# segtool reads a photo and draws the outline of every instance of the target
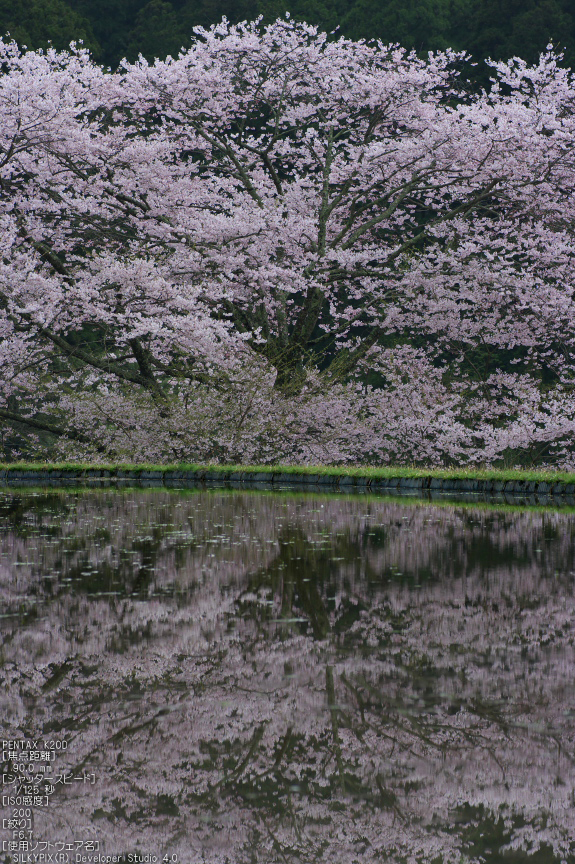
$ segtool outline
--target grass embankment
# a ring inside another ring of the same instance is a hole
[[[169,472],[220,472],[225,475],[234,472],[255,473],[327,475],[332,476],[366,477],[374,479],[404,478],[473,479],[499,481],[552,482],[575,483],[575,472],[529,469],[505,469],[468,467],[460,468],[444,468],[396,466],[375,467],[371,466],[279,465],[230,465],[187,463],[156,464],[146,463],[84,463],[62,462],[23,462],[0,463],[0,471],[71,471],[75,472],[106,471],[112,476],[124,472],[139,474],[143,472],[158,472],[162,474]]]

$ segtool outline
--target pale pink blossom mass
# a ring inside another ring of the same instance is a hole
[[[421,59],[397,47],[330,37],[286,18],[266,27],[256,23],[198,29],[192,48],[166,60],[125,62],[114,72],[99,67],[82,47],[21,53],[14,43],[0,43],[0,335],[0,416],[25,454],[97,459],[376,462],[551,464],[573,468],[575,337],[573,220],[575,208],[575,82],[550,48],[532,68],[519,60],[493,64],[490,90],[472,93],[456,75],[463,58],[450,50]]]

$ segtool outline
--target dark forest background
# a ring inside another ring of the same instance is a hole
[[[82,39],[99,62],[114,68],[122,58],[135,59],[140,52],[147,58],[177,56],[180,48],[189,46],[192,28],[197,25],[208,26],[226,16],[230,21],[251,20],[261,15],[266,22],[290,12],[294,18],[318,25],[322,30],[333,31],[338,25],[341,33],[352,38],[380,38],[385,42],[395,42],[419,52],[450,47],[468,50],[478,62],[486,58],[501,59],[519,56],[532,63],[550,41],[565,52],[565,63],[573,68],[575,64],[575,0],[170,0],[13,0],[0,0],[0,34],[9,33],[17,42],[30,48],[46,47],[50,42],[58,49],[67,47],[71,40]]]

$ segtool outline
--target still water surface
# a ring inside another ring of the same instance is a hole
[[[72,861],[155,861],[216,864],[399,862],[575,862],[575,700],[574,627],[575,517],[571,512],[321,494],[235,491],[53,490],[4,490],[0,496],[0,718],[3,743],[2,862],[38,860],[27,855],[65,854]]]

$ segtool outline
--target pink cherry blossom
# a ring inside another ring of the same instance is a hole
[[[199,28],[192,48],[164,61],[123,63],[115,73],[99,68],[81,48],[20,53],[14,43],[1,43],[0,231],[0,418],[29,454],[98,459],[326,462],[533,463],[575,467],[573,248],[575,95],[574,80],[549,49],[532,68],[519,60],[494,64],[492,89],[471,96],[457,80],[458,55],[449,50],[421,59],[394,46],[329,39],[312,27],[285,19],[264,28],[258,23]]]

